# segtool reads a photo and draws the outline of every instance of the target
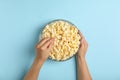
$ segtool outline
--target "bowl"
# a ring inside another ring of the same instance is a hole
[[[44,30],[44,28],[48,25],[57,21],[63,21],[69,23],[69,24],[74,26],[75,27],[79,30],[77,27],[77,26],[74,25],[74,24],[67,20],[61,19],[55,19],[57,20],[53,20],[47,23],[42,30]],[[68,59],[62,60],[58,60],[52,59],[50,56],[49,59],[51,60],[59,62],[66,61],[72,58],[76,53],[74,54],[70,57]],[[42,33],[40,33],[39,37],[39,41],[41,39]],[[41,32],[42,32],[42,31],[41,30]]]

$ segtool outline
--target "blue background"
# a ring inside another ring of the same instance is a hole
[[[30,67],[33,61],[35,56],[34,45],[37,43],[40,30],[45,24],[52,20],[57,19],[65,19],[70,21],[76,25],[81,31],[86,38],[89,44],[89,48],[87,53],[86,58],[90,72],[92,76],[93,80],[120,80],[120,0],[0,0],[0,80],[22,80],[25,74]],[[43,66],[40,72],[39,76],[39,80],[76,80],[76,66],[75,59],[73,56],[73,58],[67,61],[63,62],[56,62],[49,60],[46,61]]]

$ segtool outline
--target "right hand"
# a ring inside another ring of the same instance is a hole
[[[43,62],[49,57],[49,53],[52,46],[54,42],[54,39],[52,38],[43,38],[36,46],[36,56],[38,59],[43,61]]]

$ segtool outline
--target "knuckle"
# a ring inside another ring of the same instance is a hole
[[[44,47],[41,47],[40,50],[44,50]]]
[[[37,44],[35,47],[36,49],[40,47],[38,46]]]

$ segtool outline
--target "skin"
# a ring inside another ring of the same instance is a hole
[[[87,52],[88,44],[84,37],[83,38],[82,32],[81,34],[79,30],[79,33],[81,37],[81,44],[78,51],[76,55],[77,69],[77,76],[78,80],[92,80],[91,76],[89,72],[85,58],[86,52]]]
[[[27,73],[24,78],[24,80],[36,80],[38,79],[38,75],[41,68],[43,64],[46,60],[48,58],[49,54],[48,54],[54,42],[54,39],[52,38],[45,38],[43,39],[37,44],[35,48],[36,50],[36,56],[32,65],[30,69]],[[86,53],[87,51],[88,45],[85,39],[81,33],[79,31],[80,36],[82,37],[81,40],[81,44],[78,51],[76,55],[77,69],[78,80],[92,80],[92,79],[89,72],[85,58]]]
[[[36,50],[36,56],[32,65],[30,69],[27,73],[24,78],[24,80],[37,80],[38,79],[38,75],[41,68],[43,64],[46,60],[48,58],[49,54],[48,54],[53,44],[54,40],[53,38],[45,38],[43,39],[37,44],[35,48]]]

